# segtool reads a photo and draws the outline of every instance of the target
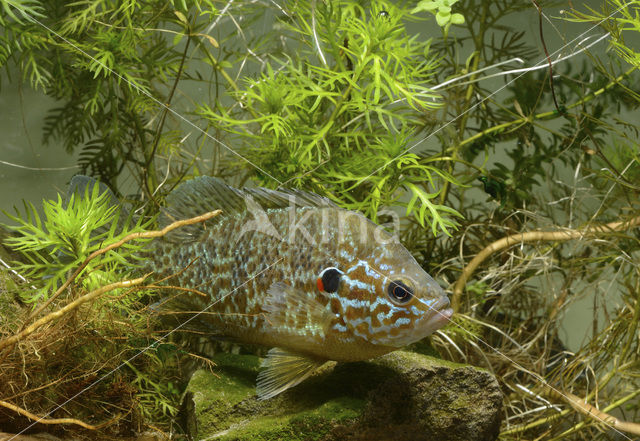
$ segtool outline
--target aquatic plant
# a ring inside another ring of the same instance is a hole
[[[22,299],[28,303],[40,302],[48,299],[49,294],[57,290],[75,269],[82,268],[78,275],[89,290],[115,281],[110,278],[114,274],[126,278],[136,266],[136,259],[140,259],[144,248],[144,240],[136,244],[125,243],[115,251],[107,251],[98,262],[87,260],[93,253],[117,243],[130,234],[145,231],[152,221],[141,218],[134,223],[131,219],[121,219],[121,208],[113,202],[107,192],[100,193],[99,185],[94,185],[89,195],[89,188],[85,188],[85,193],[72,193],[66,201],[59,195],[57,201],[43,201],[42,219],[33,204],[25,202],[25,210],[22,215],[17,209],[17,215],[6,214],[18,226],[6,226],[17,234],[7,238],[5,242],[8,246],[21,253],[25,260],[14,267],[16,271],[42,285],[39,289],[25,293]],[[73,285],[67,288],[73,290]]]
[[[454,323],[429,341],[445,357],[486,367],[499,377],[505,393],[505,416],[501,440],[634,438],[639,408],[638,336],[640,277],[639,199],[640,153],[638,121],[629,112],[639,108],[638,53],[630,43],[640,28],[638,1],[603,0],[600,9],[577,6],[554,14],[549,3],[515,1],[361,2],[158,2],[105,0],[76,3],[3,0],[1,12],[0,65],[14,64],[29,83],[62,103],[48,115],[45,140],[61,139],[69,150],[79,149],[82,169],[117,188],[117,179],[125,168],[136,178],[139,190],[134,199],[151,212],[178,183],[192,175],[211,174],[241,184],[249,181],[273,188],[283,185],[316,192],[380,222],[401,218],[400,236],[424,268],[449,285],[459,313]],[[511,17],[518,12],[538,21],[535,35],[512,27]],[[564,320],[587,302],[592,307],[586,317],[569,326]],[[569,21],[585,26],[575,39],[563,34]],[[566,331],[588,321],[583,341]],[[550,46],[551,33],[558,32],[562,41],[559,52]],[[151,401],[156,382],[141,382]],[[614,51],[596,52],[607,40]],[[430,40],[423,34],[425,26],[434,31]]]
[[[430,40],[421,40],[406,34],[405,19],[419,19],[406,8],[385,2],[375,2],[365,9],[356,2],[319,3],[315,5],[299,6],[286,22],[281,35],[297,47],[294,54],[274,55],[266,61],[263,73],[257,78],[248,78],[231,94],[240,105],[227,108],[218,104],[217,111],[204,103],[197,112],[214,126],[234,134],[234,145],[245,147],[246,158],[257,167],[257,174],[262,184],[305,188],[328,196],[346,208],[361,211],[376,221],[381,206],[403,206],[422,226],[429,223],[434,234],[439,230],[447,232],[456,226],[454,217],[460,215],[453,208],[435,202],[443,181],[460,184],[447,172],[433,165],[433,155],[422,157],[406,149],[419,129],[419,119],[441,105],[439,95],[430,90],[438,63],[430,48]],[[406,192],[411,196],[409,202],[400,202],[399,195]]]
[[[129,415],[126,431],[137,430],[140,418],[150,421],[175,416],[180,396],[179,349],[153,328],[153,310],[148,307],[149,297],[157,287],[144,283],[149,274],[134,278],[136,260],[143,258],[147,240],[163,236],[175,228],[209,219],[220,212],[215,212],[174,223],[159,231],[147,230],[151,220],[133,222],[120,218],[121,208],[113,203],[113,195],[95,185],[69,195],[67,200],[43,201],[43,221],[33,205],[27,205],[25,217],[8,216],[19,224],[7,227],[15,233],[5,241],[22,255],[23,260],[13,263],[14,270],[31,279],[22,289],[0,286],[0,310],[4,311],[0,333],[0,389],[4,390],[0,406],[28,419],[27,421],[1,415],[0,422],[4,428],[20,431],[37,424],[70,424],[95,430]],[[58,418],[62,405],[51,407],[50,397],[57,397],[74,410],[75,418]],[[88,418],[106,419],[107,424],[92,424]],[[20,301],[34,304],[38,308],[20,308]],[[87,400],[92,400],[96,406],[86,413]],[[28,409],[10,402],[18,398]],[[82,399],[72,403],[79,394],[85,395]]]

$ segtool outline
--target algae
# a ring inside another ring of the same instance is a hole
[[[466,441],[495,439],[501,416],[501,395],[496,381],[488,372],[414,353],[399,351],[369,362],[342,363],[269,400],[258,401],[255,392],[255,380],[259,367],[259,358],[252,355],[218,354],[212,358],[216,364],[213,372],[203,370],[195,372],[188,386],[187,401],[191,400],[195,424],[190,425],[189,432],[196,440],[212,439],[230,441],[248,440],[267,441],[396,439],[401,440],[445,440]]]
[[[363,398],[342,396],[328,397],[320,397],[304,394],[306,387],[297,390],[296,399],[301,392],[299,399],[289,401],[280,397],[266,401],[255,400],[255,382],[259,367],[259,358],[251,355],[217,354],[212,358],[216,365],[215,372],[200,370],[194,373],[189,384],[185,398],[193,400],[193,410],[198,415],[196,427],[190,426],[197,439],[213,438],[223,440],[311,440],[320,439],[338,425],[351,422],[361,415],[365,402]],[[317,380],[304,386],[313,387]]]
[[[16,320],[21,310],[19,305],[9,293],[17,287],[14,281],[5,269],[0,267],[0,325],[3,332],[7,332],[17,327]]]
[[[252,440],[261,441],[309,441],[321,440],[331,432],[338,425],[352,422],[360,416],[364,404],[364,400],[345,397],[341,397],[325,403],[316,409],[303,411],[278,417],[266,416],[254,419],[243,425],[236,426],[227,434],[215,438],[226,441]]]

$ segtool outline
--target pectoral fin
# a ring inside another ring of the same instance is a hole
[[[267,356],[260,366],[266,369],[259,372],[257,379],[257,395],[260,400],[265,400],[273,397],[291,387],[295,386],[307,378],[315,371],[325,364],[329,360],[312,358],[307,356],[290,352],[284,349],[276,347],[269,350]]]
[[[275,282],[270,287],[262,309],[266,312],[265,317],[266,322],[280,333],[294,335],[314,336],[322,338],[336,316],[330,310],[328,306],[324,304],[316,297],[318,294],[301,291],[282,282]]]

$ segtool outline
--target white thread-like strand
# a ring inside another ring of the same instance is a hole
[[[201,311],[195,314],[179,325],[165,334],[152,344],[143,349],[97,379],[80,391],[62,403],[58,405],[38,419],[7,440],[5,441],[11,441],[21,434],[28,430],[42,420],[46,418],[56,411],[64,406],[109,376],[113,373],[129,363],[136,358],[146,352],[159,342],[164,340],[169,336],[200,315],[216,304],[220,302],[227,297],[273,267],[280,262],[284,258],[280,258],[279,260],[253,276],[231,291],[209,305]]]
[[[473,105],[419,141],[418,141],[384,164],[365,177],[360,179],[354,186],[354,187],[359,185],[381,170],[385,168],[390,164],[394,162],[407,153],[442,130],[479,106],[499,92],[503,90],[526,73],[526,71],[511,80],[501,87],[497,89],[477,103]],[[631,2],[627,2],[608,16],[585,31],[552,53],[550,56],[559,53],[571,44],[593,30],[603,22],[617,13],[623,8]],[[546,57],[535,64],[545,63]]]
[[[112,74],[128,84],[140,93],[146,96],[184,122],[200,132],[213,141],[217,143],[245,161],[281,185],[281,181],[274,177],[266,171],[239,153],[234,150],[225,143],[217,139],[166,104],[162,102],[149,93],[132,82],[111,69],[103,63],[96,59],[73,43],[41,22],[31,16],[33,21],[50,32],[93,61],[97,63]]]
[[[0,257],[0,264],[1,264],[7,268],[10,272],[26,283],[29,283],[27,279],[16,271],[8,264],[2,259]],[[34,285],[30,285],[31,289],[37,290],[37,289]]]
[[[317,51],[320,59],[324,66],[326,67],[327,63],[324,55],[320,45],[316,29],[316,18],[315,14],[316,8],[316,0],[312,0],[311,4],[312,24],[312,30],[314,42]]]
[[[534,66],[525,68],[510,70],[489,75],[475,80],[462,83],[459,85],[465,85],[495,77],[521,73],[522,74],[538,70],[549,68],[549,64],[540,64],[543,62],[540,62]],[[611,35],[607,32],[588,45],[575,52],[551,62],[552,66],[569,59],[585,51]],[[578,43],[579,46],[582,43]]]
[[[142,350],[86,387],[82,390],[46,414],[37,421],[34,422],[6,441],[11,441],[49,415],[62,407],[126,364],[151,348],[153,344]],[[456,117],[440,128],[418,142],[360,181],[357,185],[367,179],[375,173],[396,160],[407,152],[426,140],[442,129],[473,109],[506,87],[511,83],[524,74],[517,77]],[[160,102],[150,95],[107,67],[100,63],[105,68],[138,90],[165,107],[174,114],[204,134],[229,150],[233,153],[241,157],[251,164],[255,165],[195,125],[172,109]],[[203,313],[216,304],[249,282],[281,261],[282,258],[277,261],[265,269],[241,284],[240,286],[219,299],[212,303],[203,310],[190,318],[186,321],[170,331],[157,341],[161,341],[199,315]],[[518,363],[507,356],[481,339],[476,337],[478,341],[482,343],[512,363],[517,367],[528,373],[541,383],[568,399],[564,394],[549,384],[539,375],[526,369]],[[53,31],[43,24],[29,16],[35,22],[63,40],[75,48],[80,52],[97,62],[94,58]],[[569,44],[593,29],[601,23],[615,14],[628,4],[629,2],[623,5],[604,19],[552,54],[554,55]],[[627,440],[632,441],[626,434],[620,431],[610,424],[596,415],[591,415],[595,418],[618,433]],[[454,322],[454,325],[473,336],[474,335]],[[440,311],[435,310],[435,312],[444,316]],[[272,177],[275,181],[280,182],[276,179]]]
[[[26,166],[9,162],[0,159],[0,164],[2,164],[13,167],[33,171],[60,171],[71,170],[79,168],[79,166],[57,167],[36,167]]]
[[[443,87],[468,77],[485,71],[491,69],[516,62],[523,65],[525,61],[520,58],[516,57],[511,59],[500,62],[494,64],[457,77],[451,79],[443,82],[431,88],[431,90],[437,90],[443,88]],[[497,75],[505,74],[503,73],[498,73]],[[394,101],[395,103],[400,101]],[[487,77],[482,77],[483,79]]]

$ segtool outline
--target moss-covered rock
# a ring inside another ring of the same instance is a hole
[[[369,362],[339,364],[331,371],[322,372],[283,394],[266,401],[258,401],[255,392],[255,381],[259,367],[259,357],[248,355],[219,354],[213,358],[217,365],[214,372],[199,370],[193,374],[185,396],[183,413],[190,436],[197,440],[210,439],[229,441],[296,441],[309,440],[336,441],[363,440],[488,441],[497,439],[502,411],[502,396],[495,378],[484,370],[456,364],[419,354],[399,351]]]

